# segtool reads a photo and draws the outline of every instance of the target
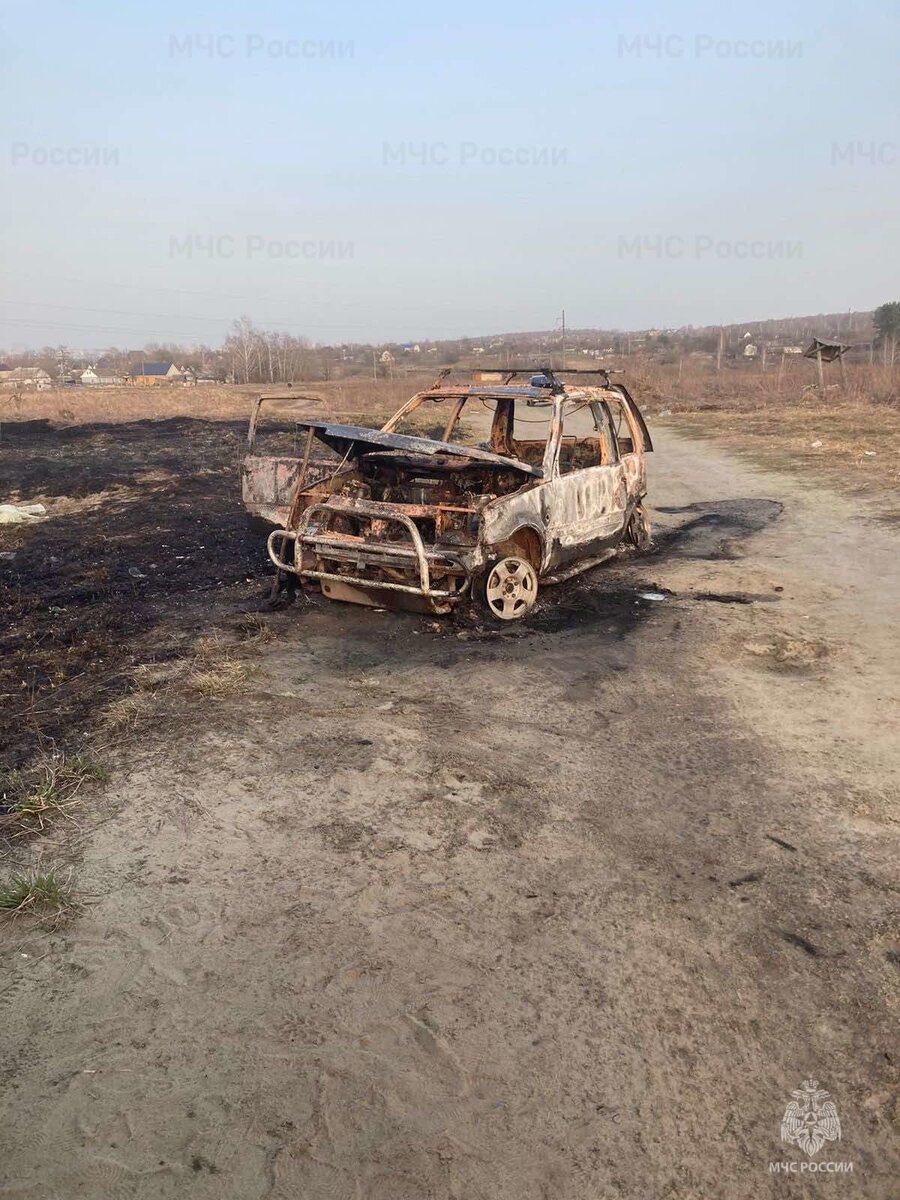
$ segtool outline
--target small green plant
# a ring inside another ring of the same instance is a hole
[[[40,871],[36,870],[15,875],[0,883],[0,912],[13,916],[33,912],[54,913],[60,916],[73,906],[70,877],[62,878],[55,869]]]
[[[109,770],[103,763],[92,757],[80,754],[66,756],[60,754],[60,764],[58,776],[63,786],[74,785],[79,788],[82,783],[89,781],[98,782],[106,782],[109,778]]]

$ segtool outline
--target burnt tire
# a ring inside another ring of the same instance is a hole
[[[642,504],[637,504],[629,519],[625,535],[626,542],[640,550],[645,550],[650,547],[652,539],[650,522]]]

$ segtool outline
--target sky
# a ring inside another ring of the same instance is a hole
[[[0,348],[138,346],[148,341],[218,344],[237,315],[320,343],[403,341],[553,328],[564,308],[569,328],[644,329],[865,309],[899,297],[900,10],[894,1],[797,3],[567,4],[457,0],[451,5],[185,0],[126,5],[108,0],[0,0]]]

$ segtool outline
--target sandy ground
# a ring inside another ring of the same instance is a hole
[[[97,818],[85,831],[79,886],[90,903],[55,933],[8,922],[2,931],[3,1106],[0,1196],[64,1200],[166,1197],[308,1200],[586,1200],[601,1196],[675,1200],[829,1194],[883,1199],[896,1194],[900,1126],[897,739],[899,537],[834,496],[755,469],[710,446],[664,434],[650,468],[660,548],[551,591],[528,625],[489,631],[317,602],[270,617],[274,641],[240,652],[252,671],[240,695],[185,703],[177,719],[124,743]],[[843,1135],[811,1158],[778,1138],[790,1092],[811,1077],[834,1096]],[[852,1174],[772,1176],[771,1162],[852,1162]]]

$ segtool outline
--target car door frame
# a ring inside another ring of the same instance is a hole
[[[609,390],[615,397],[615,402],[619,405],[630,435],[632,449],[624,452],[619,446],[619,456],[625,470],[629,514],[643,499],[646,494],[646,464],[645,455],[653,449],[651,438],[642,414],[625,387],[621,385],[613,385]],[[612,413],[609,414],[613,423],[613,431],[615,435],[615,421]]]
[[[591,556],[617,544],[624,535],[628,513],[628,492],[625,467],[621,460],[610,411],[604,400],[593,398],[582,402],[590,407],[600,440],[606,430],[611,461],[562,473],[559,461],[566,420],[565,405],[580,402],[574,397],[554,398],[554,412],[543,463],[545,482],[540,486],[542,519],[544,524],[546,556],[549,566],[563,565],[579,558]],[[605,416],[605,422],[598,425],[598,411]]]

